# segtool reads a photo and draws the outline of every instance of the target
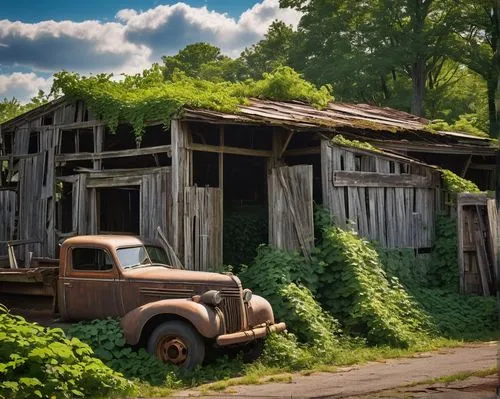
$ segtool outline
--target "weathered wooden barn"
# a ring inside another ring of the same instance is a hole
[[[399,111],[371,106],[334,103],[322,111],[300,103],[252,100],[235,114],[185,108],[165,127],[161,121],[149,121],[141,141],[135,139],[130,125],[122,123],[114,134],[82,101],[62,97],[0,125],[0,256],[7,257],[7,242],[14,242],[19,259],[56,258],[59,241],[75,234],[131,233],[155,240],[159,226],[185,265],[198,271],[220,266],[222,262],[224,207],[231,203],[258,203],[268,208],[269,242],[281,248],[301,249],[307,257],[314,241],[313,202],[322,203],[329,208],[340,225],[350,224],[362,234],[390,248],[427,248],[432,247],[435,215],[444,205],[439,171],[432,164],[448,168],[475,181],[484,189],[491,188],[495,152],[489,140],[458,133],[430,132],[426,127],[427,121]],[[332,138],[340,134],[347,138],[371,142],[380,149],[375,150],[332,142]]]

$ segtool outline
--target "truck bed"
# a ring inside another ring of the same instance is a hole
[[[47,266],[45,267],[38,267],[27,269],[23,268],[13,269],[0,268],[0,294],[10,294],[31,295],[46,296],[53,297],[55,294],[57,280],[59,272],[59,266]]]

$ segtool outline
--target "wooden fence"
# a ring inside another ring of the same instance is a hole
[[[306,258],[310,258],[310,253],[314,245],[313,187],[313,173],[311,165],[298,165],[290,167],[285,166],[272,169],[268,179],[269,229],[269,243],[276,248],[288,250],[296,250],[300,249]]]
[[[223,262],[222,256],[223,192],[221,188],[210,188],[186,187],[184,190],[184,265],[187,269],[201,271],[213,271],[222,266]]]
[[[344,227],[350,224],[361,235],[378,242],[383,246],[389,248],[426,248],[432,245],[437,204],[439,204],[439,173],[432,168],[417,162],[411,162],[404,158],[355,148],[340,146],[323,141],[321,145],[323,190],[323,204],[329,208],[338,225]]]

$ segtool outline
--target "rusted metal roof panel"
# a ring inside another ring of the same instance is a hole
[[[426,126],[430,123],[427,119],[419,117],[400,111],[385,107],[379,107],[366,104],[349,104],[338,102],[332,102],[324,109],[317,109],[309,105],[298,102],[284,102],[267,100],[251,99],[248,104],[240,106],[238,112],[229,113],[200,109],[184,108],[182,117],[189,120],[195,120],[216,123],[227,123],[273,125],[279,125],[293,129],[299,130],[320,129],[326,131],[336,131],[340,128],[348,128],[376,132],[401,132],[415,133],[448,139],[455,142],[459,139],[470,141],[480,145],[487,144],[490,140],[486,138],[469,135],[465,133],[445,132],[430,132]]]

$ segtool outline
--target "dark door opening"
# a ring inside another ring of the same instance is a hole
[[[100,212],[99,229],[100,233],[122,233],[139,235],[140,231],[140,186],[130,186],[128,187],[119,187],[98,189],[97,193],[99,197]]]

